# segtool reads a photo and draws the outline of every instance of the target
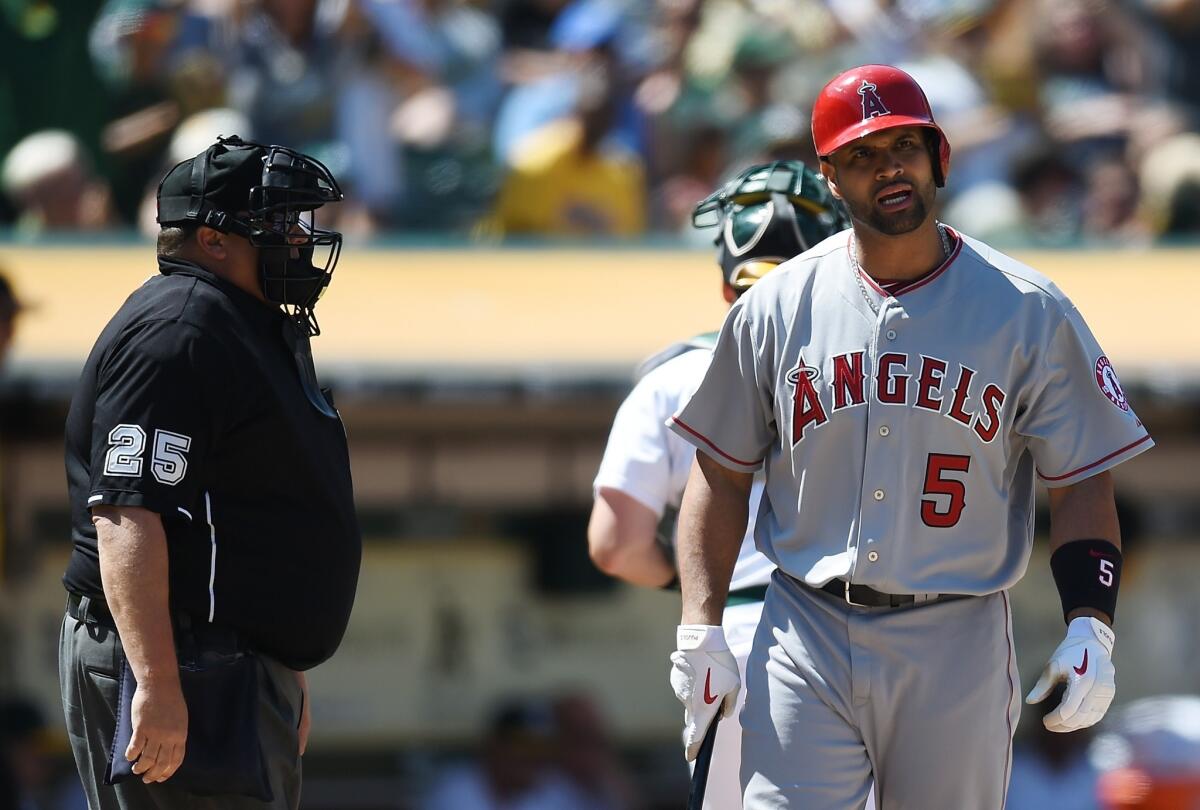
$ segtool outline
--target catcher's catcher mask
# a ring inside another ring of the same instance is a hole
[[[693,225],[698,228],[720,226],[714,242],[718,247],[718,258],[725,281],[740,295],[775,267],[850,225],[845,214],[821,177],[799,161],[778,161],[750,167],[698,204],[692,214]]]

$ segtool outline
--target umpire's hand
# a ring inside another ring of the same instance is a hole
[[[151,681],[139,683],[133,697],[131,711],[132,737],[124,756],[133,763],[133,774],[140,775],[145,783],[162,782],[172,777],[184,759],[188,726],[188,714],[176,671],[167,675],[163,682]]]
[[[1055,732],[1070,732],[1094,725],[1104,716],[1115,695],[1115,669],[1111,660],[1111,654],[1115,639],[1112,629],[1097,619],[1089,617],[1077,617],[1070,622],[1066,638],[1053,653],[1040,678],[1026,698],[1027,703],[1034,704],[1043,701],[1059,682],[1065,682],[1067,687],[1060,705],[1044,716],[1043,723],[1048,730]]]
[[[685,708],[685,726],[684,730],[685,758],[690,762],[696,758],[709,725],[714,721],[719,710],[726,718],[733,713],[741,683],[736,661],[726,643],[722,627],[703,625],[680,625],[677,630],[677,650],[671,654],[672,669],[670,679],[674,692]]]

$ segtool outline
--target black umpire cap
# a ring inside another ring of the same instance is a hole
[[[170,170],[160,183],[157,196],[157,221],[161,226],[176,225],[191,222],[207,225],[223,231],[228,230],[228,223],[237,213],[248,209],[251,189],[262,184],[264,158],[268,151],[261,146],[245,143],[235,137],[222,139],[200,154],[178,164]]]

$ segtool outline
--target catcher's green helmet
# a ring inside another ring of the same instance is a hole
[[[698,204],[692,214],[693,225],[698,228],[720,226],[715,241],[724,279],[740,294],[777,265],[801,253],[832,235],[850,226],[849,220],[821,176],[799,161],[787,160],[751,166]]]

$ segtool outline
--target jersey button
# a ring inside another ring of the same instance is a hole
[[[873,550],[868,553],[867,557],[870,562],[875,562],[879,559],[879,555],[877,551]]]
[[[878,489],[874,491],[873,496],[876,501],[880,501],[884,500],[885,494],[882,489]]]
[[[890,429],[888,425],[880,426],[878,432],[881,437],[887,437],[890,433]]]
[[[895,340],[897,336],[897,331],[890,329],[885,332],[887,340]]]

